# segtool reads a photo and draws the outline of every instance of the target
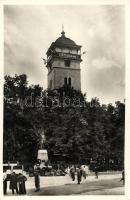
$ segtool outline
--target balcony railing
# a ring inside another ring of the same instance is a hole
[[[83,61],[81,59],[81,55],[68,53],[60,52],[53,52],[52,54],[48,59],[48,64],[52,58],[61,58],[75,60]]]

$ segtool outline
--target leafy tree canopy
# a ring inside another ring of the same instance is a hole
[[[87,101],[86,94],[82,94],[82,91],[77,91],[70,87],[62,87],[57,90],[43,90],[43,88],[38,85],[28,85],[27,76],[23,74],[21,75],[16,75],[13,77],[5,76],[4,91],[4,161],[18,160],[22,162],[35,162],[37,158],[37,152],[41,145],[41,134],[44,132],[46,139],[44,144],[48,151],[50,160],[55,158],[56,160],[58,155],[67,162],[73,161],[80,162],[84,158],[97,158],[101,157],[108,158],[117,157],[123,160],[124,144],[124,135],[125,113],[125,104],[118,101],[114,106],[111,104],[105,105],[101,105],[98,98],[92,98],[90,102]]]

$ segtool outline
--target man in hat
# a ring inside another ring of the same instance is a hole
[[[77,178],[78,184],[80,184],[82,176],[82,170],[79,168],[77,168]]]
[[[40,189],[40,180],[39,171],[37,169],[34,171],[35,185],[36,189],[35,192],[38,192]]]
[[[17,180],[17,176],[15,172],[14,171],[11,175],[10,180],[10,189],[12,190],[12,194],[14,194],[14,190],[16,190],[17,195],[18,193]]]
[[[19,173],[18,178],[18,184],[19,190],[19,194],[26,194],[26,190],[25,181],[27,181],[27,179],[23,174]]]

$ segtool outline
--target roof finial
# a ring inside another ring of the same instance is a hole
[[[62,32],[61,33],[62,37],[65,37],[64,27],[62,23]]]
[[[62,33],[64,30],[64,25],[62,23]]]

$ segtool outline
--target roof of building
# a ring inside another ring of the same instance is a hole
[[[81,47],[81,46],[76,44],[74,41],[69,38],[68,39],[65,35],[65,33],[63,30],[61,33],[61,37],[58,38],[58,40],[57,38],[55,42],[53,42],[48,50],[49,52],[49,49],[54,49],[56,47],[65,47],[69,48],[80,49]]]
[[[72,45],[73,46],[74,45],[75,47],[76,43],[72,40],[70,39],[65,36],[65,32],[63,30],[61,33],[61,37],[58,38],[55,42],[55,44],[66,45]]]

